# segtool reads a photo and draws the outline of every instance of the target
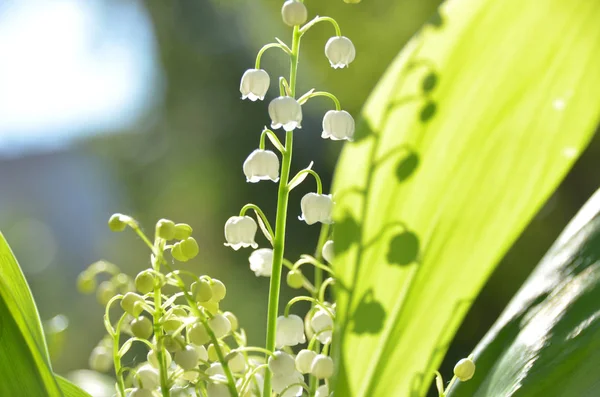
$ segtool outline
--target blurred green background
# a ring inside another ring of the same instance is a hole
[[[264,343],[268,279],[255,277],[247,265],[248,249],[235,252],[223,246],[223,223],[247,202],[257,203],[273,219],[277,185],[269,183],[246,184],[241,167],[247,155],[257,146],[260,130],[269,123],[265,102],[241,101],[238,86],[243,71],[253,66],[257,50],[276,36],[288,42],[292,31],[280,22],[281,0],[176,0],[172,1],[50,0],[41,2],[0,2],[0,226],[26,273],[44,321],[63,314],[69,323],[53,353],[54,368],[60,375],[87,366],[88,354],[103,335],[102,309],[91,296],[80,296],[74,287],[77,274],[97,259],[107,259],[132,276],[149,265],[149,253],[132,232],[113,234],[105,222],[114,211],[134,215],[150,234],[157,219],[164,217],[191,224],[201,247],[201,257],[184,265],[192,271],[220,278],[229,288],[223,308],[235,312],[253,344]],[[357,5],[348,5],[339,0],[307,1],[310,15],[333,15],[356,46],[358,56],[349,69],[332,70],[323,54],[324,44],[334,31],[327,23],[315,26],[303,41],[298,86],[300,94],[313,87],[335,93],[346,110],[356,115],[388,64],[422,24],[433,16],[439,0],[408,1],[366,0]],[[599,184],[600,139],[596,138],[562,185],[510,251],[474,305],[448,353],[441,373],[450,374],[454,363],[470,352],[561,230]],[[320,121],[330,103],[317,100],[304,107],[305,119],[302,130],[296,134],[294,166],[295,171],[313,161],[328,188],[342,143],[320,140]],[[319,229],[295,221],[301,196],[310,186],[295,190],[291,203],[287,257],[293,260],[302,253],[313,252]],[[287,75],[286,57],[273,50],[264,55],[262,65],[272,76]],[[276,95],[275,83],[269,95]]]

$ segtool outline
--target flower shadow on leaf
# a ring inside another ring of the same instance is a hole
[[[352,314],[351,321],[351,332],[358,334],[377,334],[382,331],[385,319],[387,314],[382,304],[376,300],[374,298],[373,290],[371,289],[364,294],[355,310]]]
[[[414,233],[410,231],[404,231],[392,238],[390,242],[386,258],[389,264],[393,265],[406,266],[418,260],[420,249],[420,242],[418,236]]]

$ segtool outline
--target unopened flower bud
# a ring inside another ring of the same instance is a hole
[[[212,299],[213,293],[212,288],[208,281],[202,279],[197,282],[194,282],[191,286],[191,291],[192,295],[196,301],[200,303],[203,302],[207,302]]]
[[[270,369],[274,375],[292,375],[295,371],[295,362],[293,357],[286,353],[282,351],[275,351],[272,356],[269,357],[268,361],[268,365]]]
[[[305,343],[306,341],[304,333],[304,324],[301,318],[296,315],[289,315],[288,317],[282,316],[278,316],[276,323],[276,344],[278,348],[285,346],[294,346],[300,343]]]
[[[241,78],[240,87],[240,91],[242,95],[242,99],[249,99],[252,101],[263,100],[268,90],[270,83],[270,78],[267,72],[262,69],[247,69]]]
[[[239,373],[243,372],[246,368],[246,364],[244,356],[240,353],[236,352],[237,353],[230,353],[226,358],[229,367],[232,372]]]
[[[329,240],[323,245],[322,252],[322,257],[328,262],[332,264],[335,258],[334,243],[334,241],[333,240]]]
[[[200,353],[195,347],[190,345],[186,345],[183,349],[175,353],[174,361],[178,365],[185,370],[190,370],[198,366],[199,361],[200,357]]]
[[[292,27],[303,24],[307,21],[307,9],[305,5],[301,2],[296,0],[287,0],[283,5],[281,13],[282,13],[282,18],[285,24]]]
[[[163,322],[163,326],[164,330],[171,333],[177,331],[183,324],[183,318],[187,317],[187,313],[184,309],[180,308],[175,308],[169,315],[165,321]]]
[[[279,159],[273,151],[268,150],[256,149],[249,155],[243,164],[243,171],[246,177],[247,182],[256,183],[262,180],[270,180],[276,183],[279,179]]]
[[[345,140],[352,141],[354,136],[355,128],[355,123],[353,117],[348,112],[344,111],[330,110],[324,116],[322,124],[323,129],[322,134],[322,138],[326,139],[328,138],[332,140]]]
[[[92,370],[99,372],[106,372],[110,370],[113,364],[113,359],[112,352],[107,348],[102,346],[98,346],[92,350],[89,360],[89,365]]]
[[[210,337],[205,327],[202,323],[196,323],[189,329],[188,333],[188,337],[191,343],[198,345],[204,345],[210,341]]]
[[[157,354],[155,350],[150,350],[147,355],[147,359],[150,364],[155,368],[159,368],[160,366]],[[163,351],[163,356],[165,360],[166,367],[168,368],[170,366],[172,359],[170,353],[167,351]]]
[[[325,310],[319,309],[313,316],[311,320],[311,326],[316,335],[317,333],[317,338],[321,343],[326,344],[331,343],[333,324],[333,320],[329,314]]]
[[[154,275],[150,271],[146,270],[141,272],[136,276],[135,280],[135,284],[136,288],[140,293],[145,294],[151,292],[154,288]]]
[[[199,252],[199,247],[196,241],[193,237],[188,237],[180,242],[181,250],[182,253],[186,258],[191,259],[197,256]]]
[[[454,374],[460,381],[465,382],[471,379],[474,375],[476,367],[473,361],[469,358],[464,358],[457,362],[454,368]]]
[[[262,248],[252,252],[249,258],[250,268],[255,274],[258,278],[258,276],[270,277],[272,272],[273,256],[273,250],[268,248]]]
[[[318,354],[314,359],[311,366],[311,374],[315,376],[316,378],[321,379],[327,379],[333,376],[334,372],[334,364],[332,359],[328,356],[322,354]]]
[[[269,103],[268,110],[269,115],[272,121],[271,128],[276,129],[283,127],[284,131],[291,131],[297,128],[301,128],[302,116],[302,109],[300,104],[294,98],[287,96],[281,96],[274,99]]]
[[[211,366],[207,371],[208,376],[209,375],[224,374],[222,367],[220,363],[215,363],[211,365]],[[215,346],[212,344],[210,344],[207,349],[207,351],[208,357],[210,361],[217,361],[218,359],[218,355]],[[210,371],[211,373],[208,372]]]
[[[159,372],[149,364],[146,364],[139,367],[134,378],[134,385],[140,388],[150,390],[155,389],[160,386],[160,379]]]
[[[89,294],[93,293],[96,287],[96,281],[94,276],[90,271],[85,271],[80,273],[77,279],[77,288],[79,292],[85,294]]]
[[[167,240],[172,240],[175,236],[175,225],[173,221],[166,219],[162,219],[157,222],[156,227],[156,235],[160,238]]]
[[[302,214],[298,219],[303,220],[309,225],[319,222],[326,224],[333,224],[332,216],[333,206],[332,196],[323,194],[312,193],[308,193],[301,199],[301,206]]]
[[[103,281],[98,287],[96,294],[97,299],[100,304],[105,305],[117,294],[116,289],[113,283],[109,281]]]
[[[198,304],[199,309],[200,308],[204,308],[209,314],[213,315],[217,314],[219,311],[219,303],[214,300],[211,300],[207,302],[202,302]]]
[[[327,385],[320,385],[316,391],[315,397],[329,397],[329,389]]]
[[[142,312],[144,308],[140,305],[135,304],[139,302],[143,302],[143,298],[138,294],[131,292],[127,292],[121,301],[120,305],[124,311],[137,318]]]
[[[237,330],[239,325],[237,317],[232,313],[228,311],[226,312],[223,313],[223,314],[229,321],[230,322],[232,331],[236,331]]]
[[[133,335],[141,339],[149,339],[153,332],[153,325],[151,321],[147,318],[143,316],[139,316],[131,321],[130,327]]]
[[[139,388],[133,388],[129,394],[127,395],[130,397],[157,397],[156,393],[152,390],[151,389]]]
[[[228,219],[225,225],[225,236],[227,243],[224,245],[232,247],[235,251],[243,247],[248,247],[257,248],[258,246],[255,241],[255,237],[258,226],[254,220],[254,219],[248,216],[233,216]]]
[[[109,218],[108,225],[111,231],[115,232],[119,232],[124,230],[125,229],[127,225],[127,220],[131,218],[127,216],[119,213],[115,213]]]
[[[179,240],[183,240],[191,236],[193,230],[191,226],[187,224],[183,223],[179,223],[175,225],[174,234],[174,239]]]
[[[187,262],[189,258],[185,255],[184,254],[182,250],[181,242],[177,242],[172,246],[171,250],[171,254],[173,258],[181,262]]]
[[[209,383],[207,386],[207,397],[232,397],[227,385],[220,383]]]
[[[213,296],[211,300],[218,302],[219,302],[225,298],[226,294],[226,288],[225,286],[220,280],[213,278],[211,284],[211,285]]]
[[[173,353],[182,350],[182,349],[186,344],[184,338],[180,335],[176,335],[166,334],[163,338],[163,343],[166,350]]]
[[[287,285],[294,289],[301,289],[304,284],[304,278],[302,273],[299,268],[296,270],[290,270],[287,275],[286,279]]]
[[[224,315],[220,314],[217,314],[208,320],[208,326],[212,329],[214,333],[217,338],[221,338],[227,335],[231,330],[231,325],[228,319]]]
[[[329,39],[325,47],[325,54],[333,68],[343,68],[348,66],[355,58],[356,53],[355,48],[351,40],[343,36],[336,36]]]
[[[297,355],[295,359],[296,367],[299,372],[303,374],[309,373],[311,369],[312,363],[317,354],[313,350],[302,349]]]

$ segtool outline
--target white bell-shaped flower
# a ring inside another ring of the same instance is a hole
[[[262,248],[254,251],[249,257],[250,269],[254,272],[257,277],[262,276],[266,277],[270,277],[272,272],[273,256],[273,250],[266,248]]]
[[[295,98],[287,96],[281,96],[271,101],[268,107],[268,112],[272,122],[271,126],[274,130],[282,127],[286,131],[291,131],[297,128],[301,128],[302,116],[302,108]]]
[[[311,369],[312,363],[317,354],[311,350],[304,349],[299,351],[295,359],[296,367],[299,372],[303,374],[309,373]]]
[[[308,193],[301,199],[301,206],[302,214],[298,219],[305,221],[309,225],[319,222],[326,224],[333,224],[332,216],[333,206],[332,196],[328,195],[313,193]]]
[[[329,395],[329,389],[327,385],[320,385],[316,391],[315,397],[328,397]]]
[[[198,366],[200,358],[201,351],[196,348],[196,346],[188,345],[185,348],[175,353],[174,361],[184,370],[190,370]]]
[[[296,397],[302,395],[303,388],[299,384],[304,381],[304,376],[295,370],[292,374],[286,375],[279,375],[275,374],[272,379],[272,387],[275,392],[279,394],[279,397]],[[297,386],[289,387],[296,384],[298,384]]]
[[[269,357],[268,361],[268,365],[271,371],[275,375],[292,375],[296,370],[295,361],[293,357],[286,353],[279,350],[274,352],[272,356]]]
[[[295,346],[298,344],[306,342],[304,331],[304,324],[302,319],[296,315],[289,315],[288,317],[282,316],[278,316],[276,324],[276,344],[277,348],[281,348],[285,346]]]
[[[355,122],[352,116],[347,112],[343,110],[339,111],[335,110],[330,110],[324,116],[322,124],[323,129],[321,138],[335,140],[345,140],[352,141],[354,136],[355,128]]]
[[[307,19],[307,9],[305,5],[301,2],[296,0],[287,0],[283,5],[281,13],[282,13],[282,18],[285,24],[292,27],[305,23]]]
[[[315,313],[311,319],[310,323],[313,330],[317,335],[317,339],[323,344],[327,344],[331,342],[333,325],[333,320],[329,314],[324,310],[320,309]]]
[[[207,387],[207,396],[210,397],[231,397],[231,394],[226,384],[218,383],[209,383]]]
[[[232,357],[228,358],[228,365],[231,371],[235,373],[243,373],[246,368],[246,362],[244,356],[240,353],[235,353]]]
[[[328,262],[332,264],[335,258],[334,244],[333,240],[329,240],[323,245],[322,252],[322,257]]]
[[[320,354],[315,357],[312,363],[311,368],[311,374],[315,376],[316,378],[321,379],[327,379],[333,376],[334,372],[334,364],[332,359],[326,355]]]
[[[270,180],[276,183],[279,179],[279,160],[276,154],[269,150],[256,149],[248,156],[243,165],[243,171],[248,182],[252,183],[256,183],[262,180]]]
[[[240,84],[240,91],[242,94],[242,99],[249,99],[252,101],[263,100],[268,90],[270,83],[270,78],[267,72],[262,69],[248,69],[242,76]]]
[[[257,248],[258,244],[254,241],[258,226],[254,220],[254,219],[248,216],[233,216],[228,219],[225,225],[225,236],[227,243],[224,245],[232,247],[235,251],[243,247],[248,247]]]
[[[333,68],[343,68],[348,66],[355,58],[356,53],[355,48],[351,40],[343,36],[336,36],[329,39],[325,47],[325,54]]]
[[[154,368],[149,364],[145,364],[138,368],[134,377],[134,385],[139,388],[148,389],[152,390],[160,386],[160,376],[158,370]]]
[[[221,338],[227,335],[231,330],[231,324],[229,320],[222,314],[216,314],[208,320],[208,324],[210,328],[214,333],[216,338]]]

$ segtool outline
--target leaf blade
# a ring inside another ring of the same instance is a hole
[[[600,84],[598,46],[600,31],[594,22],[600,15],[600,6],[584,1],[567,2],[551,0],[543,11],[533,4],[512,0],[503,2],[487,1],[448,2],[441,13],[445,22],[441,30],[428,27],[400,55],[375,90],[364,109],[362,123],[357,130],[356,143],[347,145],[339,162],[334,185],[338,204],[335,234],[337,251],[336,271],[346,289],[337,289],[339,336],[342,340],[335,352],[341,367],[336,391],[344,396],[391,395],[423,395],[432,381],[434,372],[469,305],[503,254],[548,197],[589,141],[599,118]]]

